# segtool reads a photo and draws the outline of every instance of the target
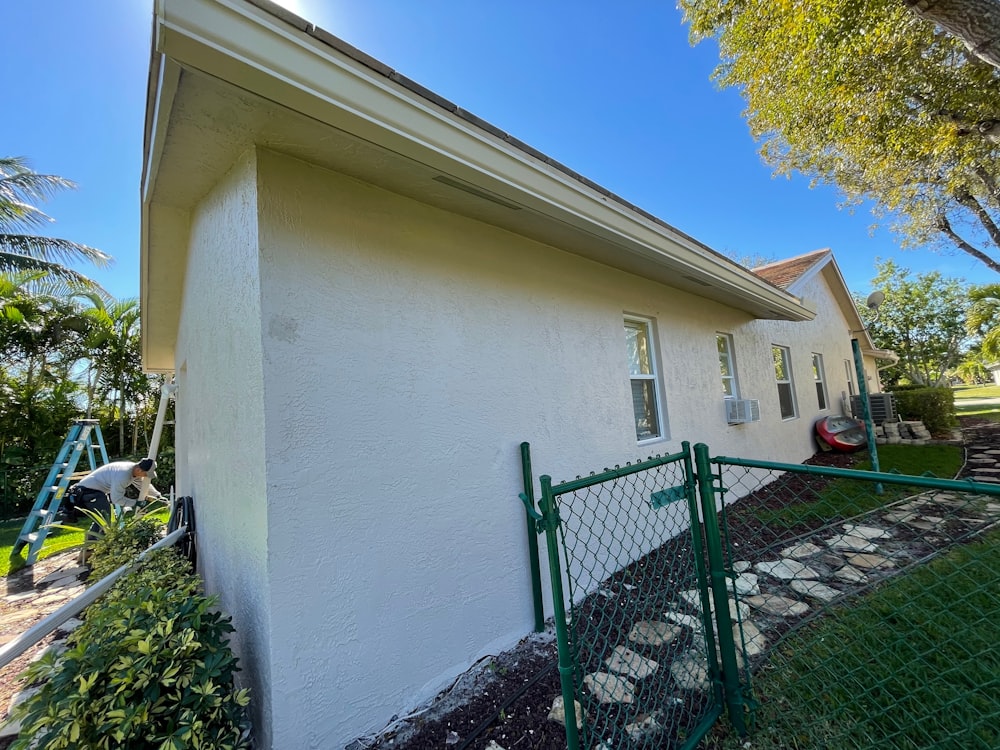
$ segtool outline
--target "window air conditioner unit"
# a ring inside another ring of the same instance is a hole
[[[746,423],[760,421],[759,399],[725,399],[725,405],[728,424]]]

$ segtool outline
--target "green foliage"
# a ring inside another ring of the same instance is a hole
[[[764,0],[680,0],[694,43],[711,37],[718,41],[722,61],[715,75],[719,83],[739,89],[747,102],[746,115],[753,136],[762,140],[762,157],[781,174],[803,173],[815,182],[838,185],[850,206],[871,201],[877,215],[889,219],[908,245],[969,253],[997,271],[1000,163],[997,114],[1000,110],[1000,71],[971,54],[957,38],[940,33],[934,24],[915,17],[897,0],[814,0],[805,4]]]
[[[966,311],[968,304],[967,293],[960,280],[942,277],[939,272],[930,272],[911,277],[909,269],[902,268],[890,260],[876,264],[878,272],[871,285],[885,294],[884,300],[875,313],[862,304],[857,304],[874,343],[880,348],[894,351],[899,357],[898,364],[883,371],[883,381],[892,386],[904,377],[915,384],[936,386],[945,382],[947,372],[959,362],[966,337]]]
[[[933,436],[945,434],[958,424],[955,407],[953,390],[948,387],[893,390],[897,410],[902,419],[907,420],[921,421]]]
[[[164,527],[163,519],[147,512],[163,506],[159,502],[137,512],[130,511],[118,513],[113,508],[109,518],[83,511],[99,525],[99,537],[86,545],[89,553],[88,562],[91,568],[89,578],[93,581],[99,580],[123,565],[130,564],[144,551],[161,538]]]
[[[102,268],[111,261],[111,257],[96,249],[74,242],[31,234],[30,232],[45,226],[52,220],[34,205],[47,199],[57,191],[76,187],[72,182],[58,176],[38,174],[29,168],[22,158],[0,157],[0,272],[38,271],[85,286],[92,290],[101,290],[97,284],[81,274],[65,266],[65,262],[86,260]]]
[[[171,549],[151,553],[136,570],[123,577],[102,600],[88,608],[84,623],[68,637],[68,650],[59,656],[48,655],[27,669],[22,678],[41,689],[17,707],[12,714],[22,722],[21,737],[11,746],[15,750],[59,750],[75,748],[150,750],[186,750],[190,748],[229,750],[249,747],[245,708],[249,702],[248,690],[234,690],[233,677],[239,666],[228,645],[228,635],[233,629],[228,618],[215,609],[216,599],[199,594],[200,582],[187,561]]]

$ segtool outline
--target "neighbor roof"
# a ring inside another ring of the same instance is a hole
[[[763,265],[752,269],[754,274],[780,288],[786,290],[800,280],[817,272],[832,258],[832,252],[828,249],[820,249],[792,258]]]

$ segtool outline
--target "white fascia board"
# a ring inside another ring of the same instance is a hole
[[[669,258],[671,269],[679,265],[695,277],[710,278],[713,284],[789,320],[811,320],[816,311],[794,296],[766,283],[682,234],[653,220],[451,112],[434,101],[407,88],[309,34],[242,0],[158,0],[156,50],[173,60],[233,84],[314,119],[353,134],[564,223],[603,239],[656,263]]]

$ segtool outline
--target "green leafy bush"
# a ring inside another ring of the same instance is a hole
[[[135,512],[116,513],[113,506],[109,518],[85,511],[98,525],[98,539],[87,543],[88,551],[88,562],[91,568],[88,580],[97,581],[111,573],[119,567],[131,563],[144,551],[161,538],[165,524],[158,518],[147,513],[154,505]]]
[[[945,434],[958,424],[954,403],[954,394],[950,387],[926,387],[922,388],[894,389],[893,394],[898,413],[905,420],[920,420],[933,435]]]
[[[200,594],[200,580],[191,570],[189,562],[172,549],[154,551],[85,612],[85,622],[68,637],[68,649],[59,656],[49,653],[26,670],[21,676],[27,683],[40,685],[39,691],[17,706],[11,714],[22,722],[21,733],[12,750],[62,750],[75,749],[186,750],[190,748],[237,750],[250,747],[246,707],[249,702],[249,690],[234,690],[233,677],[239,666],[228,645],[228,634],[233,631],[230,620],[215,608],[216,598]]]

